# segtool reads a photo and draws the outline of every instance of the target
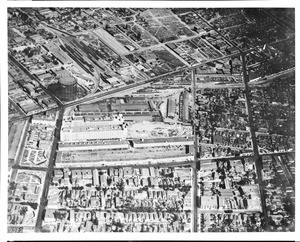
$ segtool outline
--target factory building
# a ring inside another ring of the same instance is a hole
[[[167,117],[170,118],[174,118],[175,116],[175,112],[176,104],[174,99],[168,99],[167,104]]]
[[[188,91],[184,91],[183,93],[182,104],[182,111],[181,116],[183,121],[185,122],[189,121],[189,93]]]
[[[181,146],[185,145],[192,146],[193,144],[193,137],[183,138],[185,137],[168,137],[166,138],[145,139],[132,139],[133,147],[136,148],[154,147],[173,146]]]
[[[99,178],[99,174],[97,169],[96,169],[94,170],[93,171],[93,185],[95,186],[99,186],[100,184]]]
[[[138,122],[149,121],[149,122],[153,121],[153,118],[150,112],[148,111],[146,111],[126,112],[127,111],[123,112],[124,121],[129,122]]]
[[[64,121],[63,122],[63,127],[70,127],[87,125],[88,126],[110,125],[121,125],[124,123],[124,119],[122,115],[120,114],[103,114],[101,115],[96,115],[76,116],[71,116],[65,117]]]
[[[147,103],[146,102],[144,103],[112,103],[111,106],[111,110],[114,111],[122,112],[123,111],[145,111],[149,110],[149,107]]]
[[[128,141],[124,140],[117,140],[119,141],[113,140],[97,140],[99,141],[79,142],[75,142],[59,143],[58,148],[59,151],[69,151],[88,150],[98,150],[117,149],[128,149],[129,145]]]
[[[127,135],[127,129],[121,125],[110,125],[108,126],[106,125],[90,126],[84,125],[86,126],[64,127],[61,130],[61,141],[63,142],[78,141],[87,141],[91,140],[108,139],[125,139]]]
[[[87,113],[90,112],[107,112],[108,110],[108,104],[105,102],[96,102],[98,103],[86,104],[82,104],[78,106],[78,113],[81,112]]]

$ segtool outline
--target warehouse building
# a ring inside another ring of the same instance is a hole
[[[169,118],[173,118],[175,117],[175,113],[176,105],[175,100],[171,99],[168,99],[167,104],[167,117]]]
[[[154,147],[170,146],[189,145],[193,145],[193,137],[186,137],[188,138],[180,137],[166,137],[168,138],[164,138],[146,139],[136,139],[132,140],[134,149],[135,148]]]
[[[67,127],[63,127],[61,130],[61,142],[76,141],[87,141],[91,140],[108,139],[125,139],[127,135],[127,128],[122,125],[97,125],[93,126],[83,126]]]
[[[117,140],[119,141],[113,140],[99,140],[97,141],[75,142],[73,142],[59,143],[58,148],[59,151],[64,151],[89,150],[93,150],[112,149],[128,149],[129,147],[129,142],[125,140]]]

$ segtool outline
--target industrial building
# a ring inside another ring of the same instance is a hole
[[[109,139],[125,139],[127,135],[127,128],[122,125],[101,125],[89,126],[85,125],[83,126],[67,127],[63,127],[61,130],[61,140],[62,142],[71,141],[86,141],[90,140]]]
[[[59,151],[67,151],[86,150],[93,150],[112,149],[128,149],[129,147],[129,142],[125,140],[117,140],[119,141],[113,140],[97,140],[99,141],[79,142],[71,142],[59,143],[58,148]]]
[[[32,118],[32,124],[37,124],[50,125],[54,126],[55,124],[55,118],[56,118],[54,113],[49,113],[46,115],[34,115]]]
[[[125,139],[127,135],[127,130],[124,124],[124,120],[122,115],[115,114],[111,114],[107,115],[106,114],[102,115],[74,116],[66,116],[63,121],[62,125],[61,134],[61,142],[77,142],[93,140],[120,139]]]
[[[140,96],[142,97],[136,96],[126,96],[125,94],[125,99],[126,103],[132,103],[141,104],[145,104],[147,102],[145,96]]]
[[[185,90],[183,93],[182,98],[181,116],[180,114],[182,121],[186,122],[189,121],[189,92]]]
[[[85,112],[83,113],[90,112],[107,112],[108,110],[108,104],[105,102],[96,102],[98,103],[86,104],[82,104],[78,106],[78,112],[75,113]]]
[[[150,112],[148,111],[135,111],[127,112],[129,111],[125,111],[123,112],[122,112],[124,119],[124,121],[129,122],[138,122],[149,121],[149,122],[153,121],[153,118]]]
[[[99,186],[100,185],[99,180],[99,174],[97,169],[94,169],[93,172],[93,185],[95,186]]]
[[[118,111],[108,112],[104,111],[106,112],[75,112],[74,117],[72,118],[83,116],[93,117],[96,116],[99,120],[103,119],[102,120],[106,119],[106,117],[119,115],[123,117],[124,122],[138,122],[149,121],[149,122],[153,121],[155,117],[159,117],[160,119],[160,115],[158,111],[151,111],[153,112],[147,111]]]
[[[167,117],[170,118],[174,118],[175,116],[176,105],[175,100],[171,99],[168,99],[167,104]]]
[[[120,114],[113,114],[109,113],[111,114],[90,115],[82,116],[67,116],[64,118],[62,127],[68,127],[83,126],[87,126],[116,125],[121,125],[124,123],[124,119],[122,115]]]
[[[19,102],[18,104],[25,113],[33,112],[39,110],[40,108],[36,102],[31,99],[26,99],[24,100]]]
[[[167,137],[169,138],[164,138],[146,139],[136,139],[132,140],[134,149],[135,148],[154,147],[172,146],[177,145],[175,146],[184,145],[193,145],[193,137],[183,138],[185,137]]]
[[[112,103],[111,106],[111,110],[114,111],[145,111],[149,110],[149,107],[147,103],[123,103],[125,104],[119,103]]]

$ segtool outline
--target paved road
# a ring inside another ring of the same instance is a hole
[[[43,90],[46,93],[51,96],[51,97],[60,107],[62,104],[62,102],[53,94],[48,90],[41,84],[39,79],[30,73],[26,67],[25,67],[19,62],[10,54],[8,54],[9,59],[24,72],[27,76],[36,81],[40,84],[40,86]]]
[[[98,93],[92,96],[63,105],[61,101],[57,97],[50,93],[41,85],[42,89],[52,97],[57,103],[60,107],[64,106],[65,107],[69,107],[77,105],[91,101],[96,98],[102,99],[107,98],[111,94],[116,94],[123,91],[129,90],[135,86],[136,87],[142,86],[144,84],[153,82],[161,80],[161,78],[175,74],[179,72],[195,69],[208,63],[208,62],[212,62],[220,60],[227,58],[235,57],[240,54],[232,54],[230,55],[222,56],[218,58],[205,61],[205,62],[197,64],[191,66],[191,65],[179,68],[173,71],[153,78],[149,78],[142,81],[138,83],[133,84],[117,89],[112,90],[105,93]],[[241,49],[237,47],[234,43],[227,38],[221,33],[207,22],[203,17],[196,13],[201,19],[214,29],[217,33],[223,37],[223,38],[229,45],[234,46],[240,51],[242,51]],[[9,54],[9,58],[27,74],[27,75],[40,83],[39,79],[30,74],[29,71]],[[51,28],[55,30],[71,36],[76,37],[67,32],[58,29],[52,26],[42,23],[47,27]],[[270,43],[268,44],[271,45],[289,40],[294,38],[294,36]],[[243,51],[245,54],[258,49],[256,47]],[[197,34],[190,37],[180,39],[181,41],[187,39],[195,37],[201,36],[201,34]],[[36,18],[31,16],[29,17],[32,18],[36,21],[40,21]],[[11,119],[11,121],[15,121],[21,118],[17,118],[15,119]],[[45,110],[40,111],[36,113],[44,112]],[[48,109],[51,110],[58,110],[57,109]]]
[[[8,97],[9,99],[9,101],[19,113],[26,116],[26,113],[19,107],[21,106],[19,106],[13,101],[14,100],[10,98],[12,97]]]
[[[229,214],[233,214],[248,213],[252,213],[261,212],[260,210],[256,210],[240,209],[231,209],[219,210],[213,209],[215,210],[205,209],[199,209],[199,213],[203,213],[220,214],[224,214],[222,213]]]
[[[90,102],[94,102],[99,101],[122,94],[122,93],[131,91],[137,88],[141,88],[155,82],[160,81],[159,77],[163,78],[163,77],[180,72],[180,70],[176,71],[174,71],[170,73],[144,81],[142,81],[138,83],[131,84],[124,87],[119,88],[107,91],[106,92],[96,93],[94,95],[78,100],[65,104],[61,105],[61,107],[47,109],[46,111],[56,111],[63,107],[66,108]],[[267,77],[267,80],[257,80],[253,82],[251,80],[249,83],[249,87],[251,88],[256,86],[257,85],[265,84],[267,82],[272,81],[278,77],[289,74],[292,72],[294,72],[295,68],[291,68],[291,69],[284,71],[284,73],[281,72],[275,75],[272,75],[270,81]],[[14,122],[25,119],[32,116],[33,115],[25,115],[27,116],[13,118],[8,122]],[[230,87],[241,87],[241,84],[234,84]],[[45,112],[45,110],[42,110],[35,113],[36,114],[37,114]],[[217,85],[219,86],[215,86],[215,87],[222,88],[223,85]],[[226,87],[230,86],[230,84],[225,84]],[[197,86],[202,84],[197,83]]]
[[[69,167],[67,168],[71,170],[84,169],[97,169],[116,168],[127,167],[140,168],[153,166],[154,167],[166,167],[181,166],[192,165],[193,161],[182,161],[180,162],[174,162],[156,163],[150,162],[152,163],[137,164],[139,163],[132,164],[128,164],[128,165],[121,162],[122,163],[116,164],[106,164],[98,166],[94,166],[78,167]],[[54,170],[59,170],[63,169],[63,167],[54,167]]]
[[[282,21],[284,20],[277,18],[279,17],[272,15],[274,14],[268,11],[265,11],[265,9],[261,9],[261,11],[262,11],[267,15],[268,15],[275,20],[278,24],[283,25],[286,27],[290,28],[291,30],[295,31],[295,21],[294,24],[291,23],[287,21]]]
[[[262,175],[261,171],[263,170],[262,163],[259,154],[258,146],[256,138],[254,123],[253,114],[252,110],[250,92],[249,85],[249,77],[246,68],[246,63],[245,56],[242,52],[241,58],[242,56],[243,72],[243,78],[245,89],[246,105],[248,116],[250,126],[250,130],[252,142],[254,157],[254,158],[258,180],[260,192],[260,196],[262,207],[262,211],[265,223],[265,231],[269,231],[270,226],[269,225],[268,217],[266,209],[266,203],[264,193]]]
[[[42,227],[42,215],[47,203],[48,190],[52,179],[53,170],[55,161],[58,142],[60,138],[60,132],[62,124],[64,110],[63,108],[59,111],[56,123],[56,127],[54,133],[54,139],[51,152],[50,155],[48,167],[46,171],[45,181],[44,184],[41,197],[39,209],[38,213],[37,218],[35,229],[36,232],[40,232]]]
[[[60,108],[65,108],[74,106],[92,101],[96,99],[101,100],[107,98],[111,96],[115,96],[125,91],[130,91],[131,89],[140,88],[151,83],[159,81],[163,78],[174,75],[181,72],[193,70],[196,68],[208,64],[206,63],[217,61],[226,58],[236,57],[239,54],[230,54],[232,55],[222,56],[218,58],[207,60],[204,62],[190,66],[180,67],[173,71],[154,77],[142,80],[137,83],[130,84],[126,86],[104,92],[96,93],[92,95],[85,98],[64,104],[54,95],[50,93],[46,88],[41,85],[42,89],[52,97],[56,101],[59,106],[58,108],[47,109],[47,111],[56,110]],[[9,58],[19,67],[31,78],[39,82],[38,78],[29,73],[29,71],[22,65],[12,56],[9,53]],[[12,122],[23,118],[25,117],[11,119]],[[40,111],[35,114],[41,113],[46,111],[44,110]],[[32,116],[31,114],[26,116]]]
[[[193,101],[192,112],[193,129],[194,143],[194,159],[192,165],[192,217],[192,231],[194,232],[198,232],[198,210],[197,206],[198,194],[198,178],[197,167],[198,159],[198,151],[199,147],[197,131],[197,126],[195,125],[196,119],[196,112],[197,112],[196,107],[197,97],[196,95],[197,91],[196,80],[196,74],[194,69],[191,76]]]
[[[95,99],[102,99],[122,93],[138,87],[141,87],[146,84],[161,80],[161,78],[165,77],[181,72],[189,70],[193,70],[198,67],[205,65],[206,63],[236,56],[239,54],[233,54],[228,56],[224,56],[195,65],[191,66],[183,67],[166,74],[144,80],[138,83],[136,83],[123,87],[105,92],[106,93],[98,93],[86,98],[79,100],[66,104],[61,103],[61,101],[52,94],[41,85],[42,89],[47,93],[58,103],[60,110],[58,119],[56,124],[56,128],[54,136],[54,140],[49,162],[48,168],[46,168],[47,172],[43,189],[41,201],[39,209],[36,227],[36,231],[39,232],[42,224],[42,214],[46,204],[47,197],[49,185],[51,180],[51,176],[54,168],[54,164],[56,152],[57,144],[59,140],[59,134],[62,122],[63,112],[64,108],[75,106],[86,102],[95,101]],[[255,137],[255,133],[253,125],[253,121],[249,94],[248,77],[247,79],[244,71],[244,78],[247,105],[249,117],[252,139],[253,143],[254,155],[257,171],[259,183],[262,184],[262,177],[260,172],[262,169],[262,165],[259,159],[258,160],[259,155]],[[9,54],[9,58],[22,70],[31,78],[39,82],[37,78],[30,74],[28,70],[11,56]],[[265,207],[265,202],[263,188],[261,184],[260,188],[261,200],[263,208]],[[196,167],[193,167],[193,183],[196,184],[197,178],[197,174]],[[197,220],[198,219],[193,219],[193,231],[196,232],[197,230]],[[268,230],[268,224],[266,212],[267,211],[263,210],[264,217],[265,217]],[[193,193],[195,197],[197,194],[197,187],[195,184]],[[223,36],[223,37],[227,43],[234,46],[231,41],[227,39]],[[193,211],[197,211],[195,200],[194,198]],[[257,48],[253,48],[243,52],[250,52]],[[195,156],[195,160],[191,163],[195,166],[197,158]],[[245,61],[243,61],[244,69],[246,71]],[[197,214],[194,216],[197,218]],[[203,21],[206,22],[204,18]]]
[[[17,171],[18,168],[15,168],[15,166],[18,166],[22,157],[25,146],[27,131],[29,127],[29,122],[30,122],[29,118],[27,118],[24,129],[21,136],[20,141],[20,142],[17,153],[15,158],[13,167],[11,168],[13,169],[9,180],[14,181],[16,177]]]
[[[43,171],[47,171],[48,168],[46,167],[35,167],[23,166],[19,165],[15,165],[11,168],[15,169],[30,170],[36,170]]]

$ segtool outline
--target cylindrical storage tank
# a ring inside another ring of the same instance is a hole
[[[77,81],[74,77],[70,76],[64,76],[59,78],[59,87],[60,99],[63,101],[71,101],[76,99],[77,93]]]

